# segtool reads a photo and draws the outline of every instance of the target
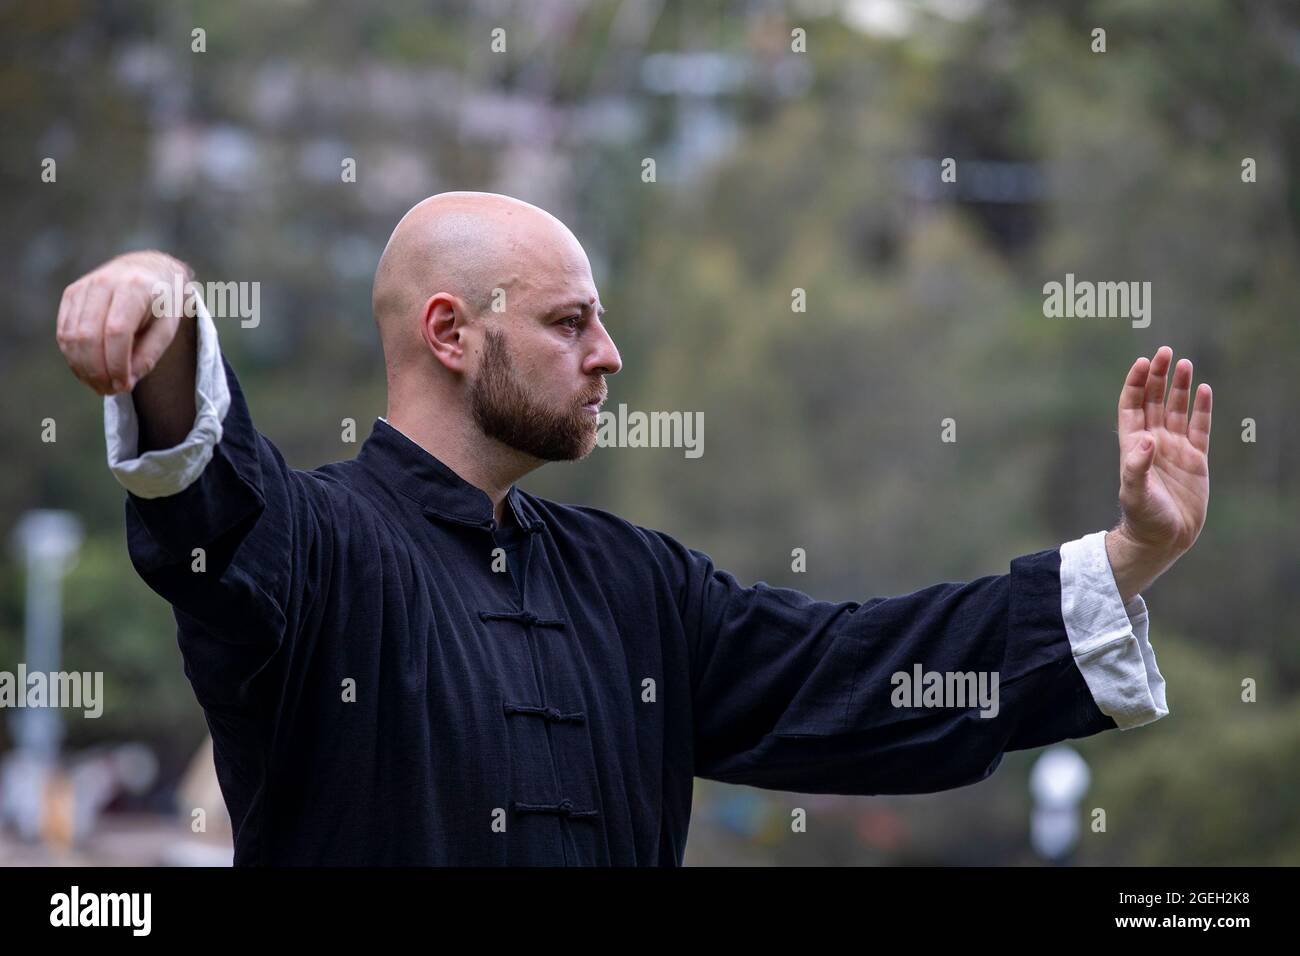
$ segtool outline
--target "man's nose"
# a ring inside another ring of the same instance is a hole
[[[584,371],[589,374],[603,373],[608,374],[616,374],[621,368],[621,359],[616,345],[601,322],[597,319],[592,327],[596,338],[593,348],[589,351],[584,367]]]

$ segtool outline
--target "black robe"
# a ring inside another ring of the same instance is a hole
[[[1015,558],[1008,574],[936,585],[902,596],[836,603],[761,583],[745,588],[702,553],[599,509],[558,504],[512,487],[507,500],[514,529],[496,527],[490,499],[381,418],[355,458],[307,471],[288,468],[276,448],[255,430],[232,368],[223,360],[232,400],[215,453],[195,483],[171,497],[127,499],[129,556],[146,583],[174,606],[185,669],[212,732],[218,776],[235,828],[235,864],[681,865],[696,777],[802,793],[927,793],[980,781],[994,771],[1005,752],[1093,734],[1117,725],[1097,707],[1074,660],[1062,619],[1059,549]],[[980,707],[894,707],[891,674],[925,671],[998,673],[997,716],[981,716]],[[506,572],[499,550],[515,537],[519,547]]]

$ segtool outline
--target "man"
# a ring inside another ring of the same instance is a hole
[[[558,504],[520,491],[514,482],[549,460],[579,459],[592,451],[606,377],[621,369],[583,248],[561,222],[534,206],[492,193],[446,193],[421,201],[398,224],[376,269],[373,302],[387,366],[388,406],[355,459],[307,471],[291,469],[258,431],[202,301],[196,318],[153,312],[153,292],[189,268],[160,253],[125,254],[69,286],[59,310],[58,341],[74,373],[104,396],[110,467],[125,488],[130,558],[146,582],[174,606],[186,671],[211,728],[220,783],[235,826],[236,864],[682,864],[694,777],[800,792],[866,794],[937,791],[985,779],[1008,751],[1144,724],[1168,714],[1140,592],[1195,542],[1207,511],[1211,390],[1202,384],[1188,416],[1191,362],[1180,361],[1164,406],[1171,349],[1134,362],[1119,398],[1122,522],[1115,528],[1011,561],[1010,573],[862,602],[829,603],[761,583],[748,588],[678,541],[596,509]],[[918,671],[996,680],[997,701],[897,698],[896,675]]]

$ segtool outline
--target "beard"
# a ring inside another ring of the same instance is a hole
[[[556,410],[534,400],[517,374],[509,353],[504,334],[493,328],[485,331],[485,346],[478,372],[470,386],[470,403],[475,422],[484,434],[514,449],[545,461],[579,460],[595,448],[597,436],[597,417],[582,407],[584,400],[576,400],[570,408]]]

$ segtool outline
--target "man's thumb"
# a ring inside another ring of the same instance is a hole
[[[1153,437],[1148,434],[1142,434],[1124,458],[1122,469],[1122,480],[1125,485],[1140,485],[1153,461],[1155,444]]]

